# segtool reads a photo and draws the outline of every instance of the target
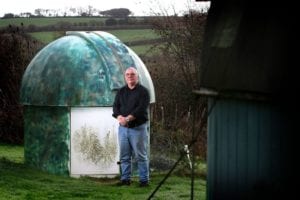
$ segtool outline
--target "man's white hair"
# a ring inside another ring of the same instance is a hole
[[[137,76],[138,74],[138,72],[136,68],[134,67],[130,67],[126,69],[125,72],[125,73],[129,70],[135,71],[134,72]]]

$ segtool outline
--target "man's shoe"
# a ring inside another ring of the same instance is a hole
[[[140,182],[140,185],[138,186],[143,187],[148,187],[149,186],[149,182],[147,181],[143,181],[145,182]]]
[[[130,180],[122,180],[116,185],[121,186],[125,185],[128,186],[132,183],[131,182]]]

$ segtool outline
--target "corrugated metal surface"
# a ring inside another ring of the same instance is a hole
[[[275,108],[267,104],[253,101],[243,101],[224,99],[220,99],[215,102],[211,99],[209,103],[211,108],[213,105],[212,111],[208,119],[208,184],[207,182],[208,199],[257,199],[261,199],[263,195],[280,189],[285,172],[282,168],[284,164],[283,155],[281,151],[285,144],[282,140],[281,134],[282,132],[280,112],[277,112]]]
[[[293,58],[291,50],[287,45],[294,40],[289,32],[293,26],[289,24],[292,19],[290,10],[291,4],[287,4],[277,5],[265,3],[258,6],[256,1],[250,0],[232,0],[224,1],[216,0],[211,2],[211,6],[209,10],[203,43],[202,51],[201,70],[201,86],[206,87],[213,88],[219,91],[224,91],[229,90],[268,93],[280,93],[283,89],[287,89],[291,87],[291,81],[289,71],[294,71],[292,67],[294,65],[286,64]],[[285,28],[277,29],[282,24],[286,24]]]

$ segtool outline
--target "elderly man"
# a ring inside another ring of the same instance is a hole
[[[149,93],[147,89],[138,82],[138,71],[133,67],[129,67],[125,72],[124,76],[125,76],[126,85],[119,89],[116,95],[113,107],[113,115],[118,121],[120,125],[119,130],[120,159],[121,165],[121,180],[120,185],[131,185],[131,162],[132,154],[137,159],[137,163],[139,176],[140,186],[144,187],[149,185],[149,166],[147,153],[148,143],[147,125],[148,117],[148,108],[150,101]]]

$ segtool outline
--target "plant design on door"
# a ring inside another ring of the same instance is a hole
[[[108,130],[106,134],[103,138],[99,138],[98,135],[99,131],[91,126],[84,125],[79,129],[76,130],[73,138],[74,150],[81,155],[84,160],[89,161],[95,164],[100,164],[104,167],[109,167],[112,163],[113,165],[117,155],[117,140],[114,128],[110,129],[113,131]]]

